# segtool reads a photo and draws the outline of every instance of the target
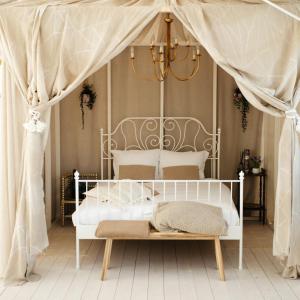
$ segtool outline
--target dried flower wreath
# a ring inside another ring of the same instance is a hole
[[[82,129],[84,129],[84,106],[88,107],[91,111],[95,103],[97,95],[94,91],[92,85],[85,83],[84,82],[82,90],[80,94],[80,104],[82,120]]]
[[[233,99],[233,103],[236,108],[241,112],[242,116],[242,126],[244,133],[247,128],[248,124],[247,115],[249,113],[250,109],[250,105],[249,103],[242,93],[239,88],[237,88],[234,90]]]

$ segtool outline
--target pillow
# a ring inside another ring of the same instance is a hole
[[[194,166],[190,165],[192,166],[178,166],[166,167],[162,169],[162,174],[163,180],[198,180],[200,179],[199,174],[199,166]]]
[[[158,203],[151,222],[155,229],[159,231],[180,231],[192,233],[214,235],[221,235],[226,233],[227,229],[227,224],[223,217],[223,213],[221,208],[202,203],[190,201],[174,201],[170,202],[162,202]]]
[[[159,149],[156,149],[152,150],[129,150],[125,151],[119,150],[112,150],[111,152],[113,156],[113,167],[115,176],[114,179],[119,179],[119,166],[122,165],[135,165],[150,166],[154,166],[156,169],[155,174],[155,178],[158,178],[158,174],[159,154],[160,150]]]
[[[142,180],[154,180],[155,178],[156,167],[154,166],[140,165],[119,165],[119,179],[123,179]]]
[[[160,172],[161,176],[163,174],[162,169],[167,167],[178,166],[198,166],[199,168],[199,179],[204,179],[205,177],[204,173],[205,163],[209,155],[210,154],[206,151],[194,152],[176,152],[164,150],[160,150]]]

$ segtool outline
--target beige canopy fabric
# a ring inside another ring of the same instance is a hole
[[[300,263],[300,237],[296,230],[300,217],[299,192],[293,182],[299,182],[299,163],[298,138],[295,130],[300,127],[296,112],[300,94],[299,89],[300,22],[265,4],[249,4],[233,1],[224,3],[216,1],[206,3],[190,0],[180,2],[152,0],[134,1],[73,1],[39,1],[39,5],[32,1],[6,2],[0,6],[0,39],[3,58],[7,64],[7,76],[13,79],[11,93],[7,93],[7,101],[14,97],[13,92],[17,86],[19,95],[6,105],[12,109],[14,102],[26,107],[22,114],[22,119],[27,119],[26,130],[21,126],[16,127],[18,134],[24,131],[21,160],[18,153],[6,152],[6,159],[9,163],[2,167],[2,178],[9,175],[11,162],[17,157],[20,162],[20,169],[13,181],[15,187],[7,189],[16,195],[4,200],[2,214],[15,205],[16,213],[10,224],[2,217],[0,227],[12,233],[1,236],[1,260],[0,272],[7,282],[27,280],[32,272],[36,255],[43,251],[48,244],[44,213],[42,173],[43,156],[49,125],[50,107],[61,100],[84,80],[133,42],[159,11],[169,8],[221,67],[233,76],[249,101],[260,110],[274,115],[287,117],[282,136],[281,145],[287,146],[288,158],[282,150],[279,156],[279,165],[278,188],[281,192],[277,202],[275,236],[275,254],[279,248],[284,250],[281,254],[288,256],[287,271],[295,272],[290,276],[295,276],[297,267]],[[6,132],[18,122],[17,114],[9,113],[6,125]],[[296,14],[299,10],[299,4],[284,6]],[[282,243],[282,232],[290,234]],[[292,175],[283,181],[284,171]],[[3,136],[4,142],[11,143],[8,136]],[[292,216],[287,222],[283,222],[288,216]],[[15,107],[17,111],[24,108]]]
[[[296,131],[296,127],[299,123],[296,112],[300,99],[299,65],[300,41],[300,23],[288,16],[268,6],[250,5],[246,11],[241,3],[230,6],[226,4],[213,5],[209,4],[189,4],[181,6],[173,6],[173,12],[208,51],[216,62],[220,66],[234,78],[244,94],[250,102],[259,109],[270,114],[279,115],[285,113],[287,117],[281,137],[279,155],[279,171],[277,185],[274,245],[274,255],[288,256],[287,269],[296,270],[296,265],[300,263],[300,240],[295,226],[300,223],[300,196],[293,182],[300,181],[299,173],[300,165],[296,163],[299,159],[299,135]],[[298,13],[300,4],[296,6],[286,5],[288,10]],[[294,115],[294,119],[289,118],[290,113]],[[276,20],[276,22],[266,22],[266,20]],[[296,273],[292,271],[292,278]],[[290,43],[284,43],[286,39]]]
[[[24,118],[28,118],[27,126],[31,127],[35,120],[30,120],[31,110],[40,111],[42,121],[37,121],[38,127],[46,123],[49,129],[49,121],[50,107],[62,99],[82,82],[86,78],[104,65],[131,43],[148,23],[156,16],[160,9],[160,5],[153,1],[152,5],[108,6],[95,2],[85,6],[79,5],[58,6],[50,5],[18,7],[10,6],[0,7],[1,50],[11,75],[20,91],[19,103],[27,107]],[[8,282],[18,280],[22,281],[28,278],[32,271],[34,261],[37,254],[42,252],[48,245],[43,199],[43,190],[42,173],[43,155],[47,138],[47,129],[40,133],[33,125],[32,130],[27,130],[24,135],[22,149],[23,154],[20,166],[21,171],[15,179],[17,197],[7,200],[14,201],[17,208],[16,219],[10,224],[1,218],[3,228],[9,227],[8,232],[13,232],[12,236],[4,235],[0,244],[5,246],[0,248],[3,263],[0,267],[1,274]],[[14,160],[15,153],[7,153],[6,159],[10,161]],[[6,201],[3,205],[3,214],[7,211],[11,204]],[[18,120],[12,115],[8,123],[14,123]],[[20,126],[17,131],[24,131]],[[9,190],[14,189],[8,185]],[[6,173],[10,171],[7,167]]]

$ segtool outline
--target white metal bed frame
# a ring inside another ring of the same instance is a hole
[[[129,117],[120,121],[111,133],[105,133],[103,128],[100,129],[100,153],[101,175],[101,179],[104,179],[104,161],[107,160],[110,162],[112,159],[111,150],[119,149],[120,141],[118,144],[116,137],[123,140],[122,150],[133,150],[166,149],[177,152],[184,151],[198,151],[205,150],[209,152],[208,160],[211,160],[211,177],[220,179],[220,156],[221,134],[221,129],[219,128],[216,133],[210,133],[205,127],[201,121],[192,117]],[[192,141],[188,140],[187,136],[188,130],[195,134]],[[108,164],[108,179],[111,179],[112,172],[111,163]],[[134,142],[128,141],[128,134]],[[202,132],[204,138],[200,140]]]
[[[112,149],[125,150],[135,149],[144,150],[157,148],[162,149],[166,148],[173,151],[198,151],[205,150],[209,152],[208,160],[211,160],[211,171],[212,177],[218,179],[192,180],[179,180],[175,181],[157,180],[150,180],[144,181],[153,186],[157,183],[163,183],[164,185],[168,183],[174,183],[176,194],[176,183],[180,182],[186,184],[186,198],[188,198],[188,184],[192,182],[199,184],[208,183],[210,188],[211,183],[216,183],[220,185],[220,201],[222,201],[221,192],[221,184],[224,183],[230,186],[231,196],[231,200],[233,193],[233,185],[238,183],[240,192],[239,201],[239,224],[235,226],[229,226],[227,233],[219,238],[223,240],[235,240],[239,241],[239,269],[242,269],[243,249],[243,188],[244,174],[241,172],[238,180],[220,180],[220,148],[221,132],[219,128],[217,133],[211,133],[207,131],[202,122],[195,118],[187,117],[135,117],[123,119],[115,128],[111,133],[104,133],[103,129],[100,129],[100,152],[101,174],[101,180],[83,180],[79,178],[79,173],[75,172],[76,212],[79,207],[79,184],[84,183],[87,191],[90,184],[95,184],[101,182],[109,185],[120,181],[111,179],[112,172],[111,165],[112,156],[111,153]],[[97,225],[81,225],[78,218],[76,225],[76,267],[80,268],[80,239],[97,239],[95,236]],[[104,179],[104,162],[108,160],[107,177],[109,179]],[[187,139],[187,131],[195,133],[191,142]],[[201,130],[205,137],[203,140],[199,141]],[[209,187],[208,200],[210,197],[210,189]],[[116,138],[121,139],[118,144]],[[129,136],[132,141],[129,141]],[[131,183],[136,182],[131,180]]]

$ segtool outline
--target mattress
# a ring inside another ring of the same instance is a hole
[[[161,183],[155,183],[154,188],[159,194],[138,204],[131,204],[120,206],[113,205],[109,203],[103,203],[97,200],[96,198],[88,197],[83,200],[77,211],[73,213],[72,220],[74,225],[95,225],[104,220],[150,220],[154,212],[158,202],[169,201],[195,201],[208,204],[219,207],[222,209],[224,219],[229,226],[234,226],[239,225],[239,216],[232,198],[230,189],[224,184],[217,182],[212,182],[209,184],[206,182],[201,182],[197,185],[195,182],[174,184],[175,183],[167,183],[165,184]]]

